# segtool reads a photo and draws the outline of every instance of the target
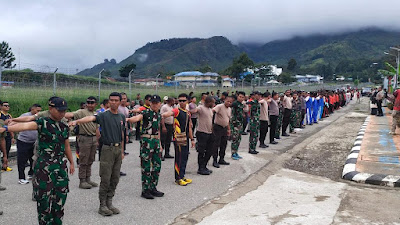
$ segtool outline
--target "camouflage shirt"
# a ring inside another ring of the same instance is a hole
[[[258,101],[258,100],[253,99],[252,101],[248,102],[248,103],[250,106],[250,120],[255,121],[259,121],[260,109],[260,105]]]
[[[45,158],[51,161],[58,160],[61,164],[61,159],[65,156],[65,142],[69,137],[69,129],[67,124],[63,122],[57,122],[53,120],[49,117],[43,118],[43,117],[36,120],[38,128],[38,139],[39,137],[38,152],[39,158]]]
[[[141,113],[143,116],[141,134],[157,135],[158,134],[161,121],[161,114],[150,109],[146,109],[141,112]]]
[[[236,101],[233,102],[232,107],[231,105],[232,111],[231,124],[243,124],[245,115],[244,112],[244,105],[240,102],[236,100]]]

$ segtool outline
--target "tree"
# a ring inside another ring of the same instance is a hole
[[[288,62],[287,70],[288,69],[290,71],[294,71],[297,65],[297,63],[295,59],[293,58],[291,58]]]
[[[231,66],[225,70],[225,73],[230,74],[231,74],[233,78],[240,79],[240,74],[244,72],[246,70],[244,69],[250,68],[254,66],[254,62],[250,59],[246,53],[242,53],[239,57],[233,59],[233,62]]]
[[[210,72],[212,71],[212,67],[208,65],[207,65],[200,67],[198,70],[203,73]]]
[[[119,69],[120,76],[123,77],[127,77],[129,76],[129,72],[132,70],[135,70],[136,68],[136,64],[132,63],[133,64],[129,64],[124,66]]]
[[[262,64],[263,65],[255,66],[258,68],[257,75],[259,77],[263,79],[264,80],[269,74],[270,76],[270,67],[266,65]]]
[[[278,77],[278,81],[283,82],[281,83],[287,84],[291,83],[295,81],[295,78],[293,76],[286,72],[284,72]]]
[[[359,80],[357,79],[354,80],[354,84],[357,88],[359,84]]]
[[[0,44],[0,57],[3,61],[3,62],[0,66],[6,68],[10,68],[10,69],[15,67],[16,65],[17,64],[12,64],[15,59],[16,59],[12,51],[11,47],[9,47],[8,43],[4,41],[1,43]]]

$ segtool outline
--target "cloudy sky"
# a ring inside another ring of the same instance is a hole
[[[227,36],[232,42],[266,42],[278,39],[287,39],[295,35],[306,35],[318,33],[326,34],[356,30],[364,27],[375,26],[393,30],[400,30],[399,13],[400,1],[396,0],[269,0],[127,0],[102,1],[96,0],[71,0],[65,1],[43,0],[13,0],[1,2],[2,11],[0,18],[0,39],[9,42],[17,58],[16,63],[24,67],[38,69],[60,67],[63,72],[72,73],[101,62],[106,58],[115,58],[118,62],[130,55],[138,48],[149,42],[175,37],[200,37],[205,38],[217,35]]]

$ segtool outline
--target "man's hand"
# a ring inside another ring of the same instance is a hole
[[[194,140],[195,139],[191,140],[191,148],[195,148],[195,141]]]
[[[4,121],[5,125],[9,125],[12,121],[12,119],[7,119]]]
[[[2,168],[7,168],[8,166],[8,160],[6,156],[5,157],[4,155],[3,160]]]
[[[122,160],[123,160],[125,156],[124,152],[122,152],[121,156]]]
[[[77,121],[70,121],[68,124],[70,127],[75,126],[77,125]]]
[[[227,135],[228,137],[231,136],[231,130],[229,128],[227,131]]]
[[[74,163],[72,163],[74,162],[70,163],[70,174],[73,175],[75,171]]]
[[[15,144],[16,141],[15,138],[12,138],[11,142],[12,140],[12,144]]]

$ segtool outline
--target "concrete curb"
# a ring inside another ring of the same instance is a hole
[[[354,145],[349,154],[346,161],[345,165],[343,169],[342,178],[346,180],[354,181],[358,183],[362,183],[369,184],[384,186],[395,187],[400,187],[400,176],[387,175],[381,174],[375,174],[363,173],[356,171],[356,166],[357,160],[359,155],[362,142],[365,132],[366,128],[369,123],[371,116],[368,116],[365,121],[361,127],[356,139]]]

